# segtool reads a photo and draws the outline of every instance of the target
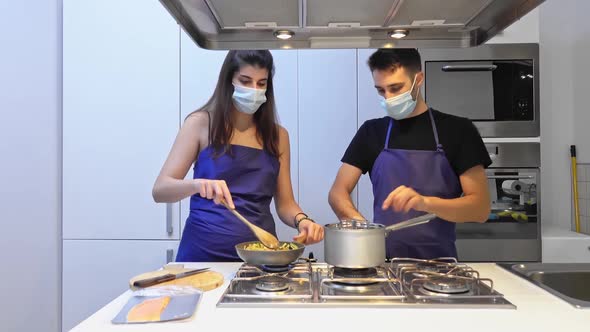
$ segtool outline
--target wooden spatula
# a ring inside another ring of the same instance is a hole
[[[251,223],[238,212],[234,208],[233,210],[223,198],[220,202],[239,219],[246,224],[255,235],[260,241],[263,245],[271,249],[278,249],[279,243],[278,239],[270,233],[259,227]]]

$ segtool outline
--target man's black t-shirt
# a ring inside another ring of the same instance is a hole
[[[459,176],[472,167],[479,165],[487,168],[491,163],[489,154],[477,129],[469,119],[451,115],[431,109],[439,136],[439,140],[454,171]],[[370,172],[377,157],[383,149],[385,144],[388,125],[391,118],[387,116],[385,117],[366,121],[359,129],[347,149],[341,161],[357,167],[364,173]],[[430,117],[427,111],[417,116],[401,120],[392,120],[394,123],[391,130],[389,142],[389,148],[394,149],[417,150],[437,150]]]

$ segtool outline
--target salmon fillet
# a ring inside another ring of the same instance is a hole
[[[127,317],[127,322],[148,322],[159,321],[161,314],[164,310],[170,301],[170,296],[149,299],[137,304],[128,312]]]

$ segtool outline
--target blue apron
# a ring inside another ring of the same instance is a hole
[[[278,159],[261,149],[237,145],[230,145],[231,153],[226,153],[214,158],[214,150],[210,146],[202,150],[195,165],[193,178],[199,178],[225,180],[230,190],[237,211],[241,213],[246,219],[276,236],[275,224],[270,209],[270,203],[275,193],[279,169],[279,163]],[[176,259],[179,262],[189,262],[240,261],[234,246],[238,243],[257,240],[251,230],[222,205],[215,204],[213,200],[208,199],[196,194],[191,197],[190,206],[190,214],[186,221]]]
[[[446,199],[458,198],[461,194],[462,190],[459,179],[450,164],[439,141],[438,133],[431,110],[428,111],[436,144],[436,151],[388,149],[390,134],[395,121],[390,119],[384,148],[378,156],[374,164],[370,175],[373,186],[374,202],[374,221],[387,226],[425,214],[411,209],[407,214],[402,211],[396,212],[391,208],[384,211],[381,207],[384,201],[391,192],[399,186],[404,185],[413,189],[423,196],[433,196]],[[458,257],[455,245],[455,224],[442,219],[436,218],[425,224],[389,233],[386,242],[386,252],[387,258],[397,257],[427,259],[442,257]]]

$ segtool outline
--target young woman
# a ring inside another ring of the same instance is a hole
[[[266,50],[232,50],[226,55],[213,96],[203,107],[188,116],[154,185],[153,194],[155,202],[176,202],[191,195],[190,214],[186,222],[176,260],[181,261],[240,261],[234,247],[238,243],[257,240],[250,230],[219,202],[223,199],[254,224],[276,235],[275,224],[270,211],[270,202],[274,197],[276,209],[281,220],[286,224],[297,229],[299,233],[293,240],[307,245],[323,240],[323,228],[306,215],[294,200],[290,176],[290,145],[287,131],[277,123],[273,90],[274,65],[271,53]],[[193,179],[185,181],[185,177],[192,163],[195,163]]]

